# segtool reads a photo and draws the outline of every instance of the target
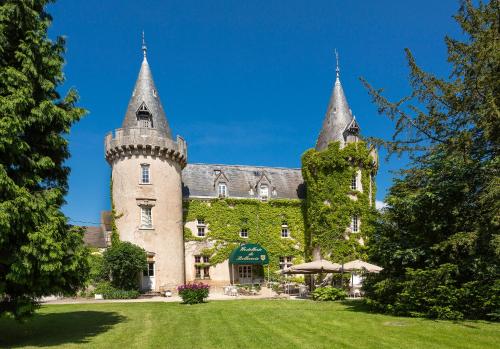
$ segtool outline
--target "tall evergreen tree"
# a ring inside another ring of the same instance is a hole
[[[420,69],[411,53],[406,49],[410,72],[411,95],[393,104],[381,95],[382,90],[376,90],[365,82],[381,112],[396,122],[396,132],[391,142],[385,142],[391,152],[410,151],[412,163],[393,184],[386,199],[389,206],[384,212],[376,234],[371,240],[370,251],[372,259],[385,268],[382,273],[368,280],[366,287],[368,303],[380,309],[407,315],[447,318],[491,318],[500,316],[500,282],[499,278],[500,238],[500,162],[499,157],[500,115],[500,8],[498,0],[480,2],[476,7],[471,0],[463,1],[455,18],[465,34],[463,41],[445,37],[452,74],[448,79],[441,79]]]
[[[48,38],[47,33],[52,19],[45,9],[50,0],[3,0],[0,6],[0,314],[7,313],[20,317],[33,313],[39,297],[51,294],[72,293],[80,286],[88,273],[87,252],[82,243],[82,231],[70,227],[66,218],[60,210],[68,187],[67,182],[69,168],[63,164],[69,155],[67,136],[71,126],[83,116],[85,110],[75,107],[77,92],[71,89],[63,99],[56,90],[65,79],[62,72],[65,41],[60,37],[54,42]]]

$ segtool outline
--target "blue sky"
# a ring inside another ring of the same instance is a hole
[[[446,50],[443,40],[444,35],[459,36],[460,32],[452,17],[459,5],[457,0],[423,1],[377,0],[283,1],[245,1],[88,0],[84,1],[59,1],[48,9],[55,19],[49,34],[67,36],[66,88],[75,86],[81,97],[79,104],[90,113],[73,128],[69,137],[72,157],[67,163],[71,167],[70,188],[64,212],[75,222],[99,222],[99,211],[109,209],[110,168],[104,159],[103,138],[107,132],[120,127],[142,59],[141,32],[145,30],[148,49],[148,58],[172,131],[188,140],[189,162],[299,167],[301,154],[314,145],[320,129],[335,77],[335,47],[339,51],[342,83],[351,108],[361,126],[363,135],[390,138],[393,128],[392,123],[378,113],[358,77],[364,77],[376,87],[383,87],[390,98],[399,98],[408,93],[407,70],[403,49],[409,46],[422,68],[447,77]],[[391,172],[405,166],[405,161],[394,157],[386,163],[383,150],[378,178],[377,200],[383,200],[394,176]]]

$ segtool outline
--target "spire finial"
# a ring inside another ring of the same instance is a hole
[[[145,59],[146,57],[147,51],[147,47],[145,42],[145,38],[144,29],[142,32],[142,49],[144,57]]]
[[[336,79],[339,79],[340,70],[339,65],[339,57],[337,49],[335,49],[336,63]]]

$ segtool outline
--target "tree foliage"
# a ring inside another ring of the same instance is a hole
[[[66,137],[72,124],[78,121],[84,113],[83,109],[75,107],[77,92],[71,89],[62,99],[56,89],[64,82],[63,70],[65,43],[63,38],[58,37],[55,42],[48,38],[47,31],[51,23],[51,16],[44,10],[49,1],[39,0],[5,0],[0,3],[0,313],[10,313],[17,317],[32,313],[36,306],[36,298],[46,295],[75,292],[84,282],[88,269],[87,252],[82,243],[83,230],[69,227],[66,217],[60,211],[68,187],[67,180],[69,169],[63,162],[70,156]]]
[[[500,249],[500,161],[498,157],[500,128],[500,6],[498,0],[493,0],[488,3],[480,3],[475,7],[471,1],[463,1],[455,19],[463,30],[465,39],[461,41],[446,36],[451,75],[448,79],[442,79],[424,71],[419,67],[410,51],[406,49],[410,72],[411,95],[395,103],[389,101],[378,91],[365,82],[381,113],[388,115],[396,123],[396,131],[392,140],[385,143],[391,152],[411,151],[412,164],[394,182],[386,199],[388,205],[370,247],[370,253],[373,260],[384,267],[384,271],[366,282],[368,302],[377,308],[408,315],[448,318],[471,318],[498,317],[500,313],[499,253]]]
[[[112,286],[122,290],[137,290],[139,287],[139,276],[143,271],[147,269],[147,260],[146,251],[142,248],[129,242],[120,242],[116,242],[104,252],[104,266],[103,268],[110,277]]]

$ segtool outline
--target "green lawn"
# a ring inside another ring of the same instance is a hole
[[[366,313],[357,302],[335,303],[320,303],[309,301],[263,300],[237,300],[233,301],[214,301],[204,304],[188,306],[176,303],[111,303],[72,305],[53,305],[43,306],[34,318],[26,324],[21,324],[9,319],[0,319],[0,347],[55,347],[68,348],[79,347],[102,348],[270,348],[426,348],[498,348],[500,341],[500,324],[484,322],[453,322],[395,317]]]

